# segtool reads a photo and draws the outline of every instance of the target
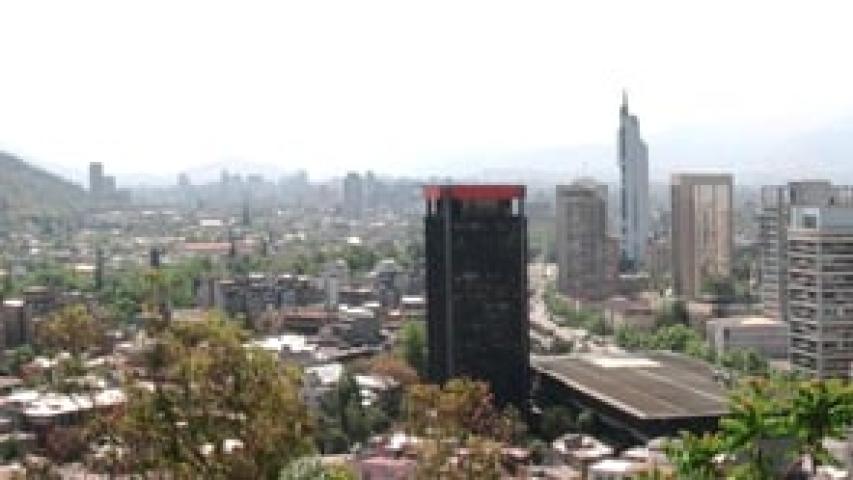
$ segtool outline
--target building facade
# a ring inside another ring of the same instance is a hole
[[[623,92],[623,100],[620,110],[620,121],[617,140],[618,162],[620,173],[620,215],[621,253],[623,265],[630,270],[636,270],[645,267],[646,245],[648,237],[650,213],[649,201],[648,150],[646,144],[640,135],[639,119],[628,112],[627,97]]]
[[[364,207],[364,184],[361,175],[356,172],[349,172],[344,179],[343,184],[343,210],[346,216],[353,218],[361,218]]]
[[[767,317],[745,316],[722,318],[711,320],[706,323],[706,336],[715,354],[720,357],[727,353],[739,351],[753,351],[768,359],[783,359],[788,357],[789,333],[787,324],[777,319]]]
[[[607,186],[588,180],[581,180],[567,186],[559,184],[556,188],[556,248],[558,268],[558,291],[574,298],[597,299],[604,297],[609,289],[607,274]]]
[[[89,165],[89,191],[91,196],[95,198],[99,198],[102,196],[104,189],[104,170],[102,162],[91,162]]]
[[[128,190],[118,190],[115,176],[111,176],[104,175],[104,167],[102,162],[91,162],[89,165],[89,192],[91,200],[97,205],[114,202],[126,202],[130,199],[130,194]]]
[[[676,174],[672,176],[671,189],[672,221],[671,245],[672,253],[673,283],[676,294],[689,299],[698,297],[708,282],[729,280],[731,276],[733,255],[733,219],[732,212],[733,190],[733,177],[728,174]]]
[[[790,349],[790,361],[795,370],[817,378],[849,378],[853,361],[853,207],[844,206],[814,207],[796,207],[791,207],[791,221],[788,231],[788,317],[791,338]]]
[[[524,209],[525,187],[514,185],[431,185],[423,188],[426,204],[425,229],[428,356],[428,372],[431,380],[440,383],[455,377],[468,377],[489,382],[498,404],[511,403],[526,412],[529,393],[529,330],[527,276],[527,227]]]
[[[827,180],[792,181],[783,186],[763,186],[761,193],[761,204],[757,219],[759,227],[759,289],[764,315],[782,320],[787,320],[787,232],[790,219],[790,210],[792,206],[812,206],[851,205],[851,186],[834,186]]]

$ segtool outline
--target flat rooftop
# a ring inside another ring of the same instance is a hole
[[[556,357],[532,357],[532,367],[539,372],[550,376],[576,391],[637,418],[645,420],[720,416],[727,413],[727,392],[714,379],[712,367],[705,363],[685,356],[664,352],[648,352],[640,354],[580,354]]]
[[[720,325],[739,327],[770,327],[787,328],[787,323],[783,321],[768,317],[760,316],[737,316],[735,317],[715,318],[712,321]]]

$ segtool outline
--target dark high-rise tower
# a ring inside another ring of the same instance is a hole
[[[524,411],[529,393],[529,337],[528,324],[526,218],[524,212],[525,187],[513,185],[431,185],[424,188],[426,203],[426,252],[428,363],[429,376],[433,381],[442,382],[454,377],[468,377],[489,382],[498,404],[512,403]]]

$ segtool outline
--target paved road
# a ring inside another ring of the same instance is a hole
[[[530,265],[528,271],[529,285],[532,291],[530,302],[530,318],[531,328],[542,334],[548,334],[567,342],[573,342],[582,338],[587,335],[587,331],[580,329],[575,329],[563,327],[552,321],[551,317],[545,305],[544,298],[545,286],[556,277],[556,266],[552,264],[535,263]]]
[[[608,339],[604,339],[591,335],[584,329],[567,328],[559,325],[553,321],[545,305],[544,298],[545,286],[556,280],[556,264],[531,263],[528,269],[529,288],[533,291],[530,300],[530,318],[531,330],[535,330],[540,336],[549,335],[562,341],[574,344],[576,350],[580,350],[605,353],[621,352],[622,350]]]

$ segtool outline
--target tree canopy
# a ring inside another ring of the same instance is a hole
[[[104,323],[95,318],[87,309],[85,305],[76,304],[63,308],[52,314],[44,321],[39,324],[37,332],[37,344],[41,347],[53,352],[65,351],[76,357],[102,346],[106,329]]]
[[[427,341],[425,325],[421,322],[410,320],[403,327],[401,331],[401,347],[403,357],[410,366],[422,377],[426,375],[427,365]]]
[[[149,359],[149,373],[154,382],[154,388],[128,387],[129,398],[125,414],[116,420],[104,433],[116,450],[134,452],[123,457],[130,471],[164,471],[180,478],[277,478],[282,468],[292,460],[311,452],[315,428],[301,399],[299,371],[281,366],[277,359],[264,351],[244,348],[242,331],[227,322],[219,319],[210,319],[201,323],[171,324],[157,337]]]
[[[853,387],[838,380],[799,380],[788,377],[776,376],[768,378],[753,377],[743,380],[731,394],[728,414],[720,421],[720,429],[717,433],[700,436],[685,433],[668,447],[667,454],[679,473],[679,478],[700,480],[719,478],[722,474],[730,475],[724,478],[753,479],[773,478],[774,472],[789,469],[800,463],[803,458],[809,458],[811,465],[833,463],[823,443],[826,438],[842,438],[853,424]],[[727,457],[729,465],[721,461]]]

